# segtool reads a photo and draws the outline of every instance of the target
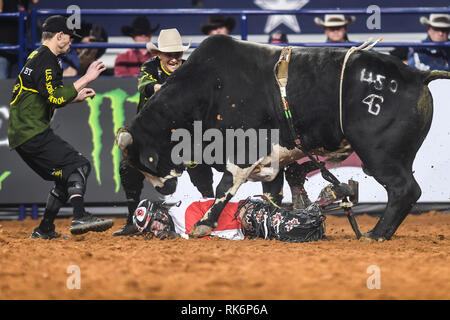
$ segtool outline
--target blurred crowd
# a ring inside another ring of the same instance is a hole
[[[17,51],[12,50],[2,51],[0,49],[0,79],[7,78],[14,78],[18,73],[18,58]],[[2,18],[0,21],[0,44],[5,45],[16,45],[18,42],[18,20],[15,18]],[[36,4],[40,0],[0,0],[0,13],[4,13],[22,11],[28,11],[29,4],[32,3]]]
[[[397,47],[390,51],[390,54],[399,58],[406,64],[422,70],[428,70],[437,69],[450,71],[450,47]],[[141,67],[144,63],[153,57],[151,52],[144,46],[137,48],[131,48],[117,55],[113,67],[103,74],[124,77],[134,77],[138,75]],[[106,52],[105,48],[73,48],[65,55],[60,57],[64,76],[82,76],[91,62],[100,58]],[[352,42],[348,35],[348,28],[357,19],[353,16],[346,16],[339,14],[328,14],[323,17],[316,17],[314,21],[318,27],[322,28],[327,43]],[[420,18],[419,22],[425,27],[426,37],[422,42],[448,42],[450,27],[450,14],[436,14]],[[121,31],[123,35],[132,38],[133,42],[145,44],[151,43],[153,35],[161,29],[159,24],[154,25],[144,16],[138,16],[128,25],[122,26]],[[204,35],[225,34],[231,34],[236,24],[235,18],[221,15],[213,15],[208,17],[206,21],[200,25],[200,30]],[[94,23],[83,22],[77,32],[81,35],[81,39],[73,38],[73,43],[85,43],[108,42],[108,33],[102,26]],[[17,76],[17,51],[0,51],[0,78],[10,78]],[[0,44],[17,44],[17,19],[0,19]],[[0,0],[0,12],[14,12],[20,10],[27,10],[29,1],[25,0]],[[289,45],[287,34],[279,30],[275,30],[269,36],[267,42],[276,45]],[[34,4],[40,0],[32,0]]]

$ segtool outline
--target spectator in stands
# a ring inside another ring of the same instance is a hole
[[[13,78],[17,76],[18,71],[18,53],[15,49],[10,51],[0,51],[0,79]],[[18,19],[14,17],[15,18],[4,18],[0,19],[0,44],[7,45],[17,45],[18,41]],[[23,11],[28,11],[28,6],[30,2],[38,4],[39,0],[0,0],[0,13]]]
[[[389,54],[397,57],[403,61],[403,63],[408,64],[408,55],[409,49],[406,47],[395,47],[393,50],[389,51]]]
[[[324,28],[324,32],[327,37],[326,43],[327,42],[337,43],[342,42],[349,42],[347,31],[347,27],[357,19],[353,16],[347,17],[341,14],[328,14],[324,16],[324,20],[318,17],[317,16],[314,20],[316,24]]]
[[[97,24],[87,23],[82,22],[81,27],[79,33],[82,37],[81,42],[82,43],[108,42],[108,35],[105,29],[101,26]],[[106,51],[106,48],[81,48],[77,49],[79,61],[78,75],[84,75],[87,69],[92,62],[99,59]]]
[[[230,17],[225,18],[223,15],[214,15],[208,17],[208,21],[207,22],[202,24],[201,27],[201,31],[206,35],[222,34],[226,34],[227,35],[231,33],[234,28],[236,23],[234,18]]]
[[[408,55],[408,64],[411,66],[421,70],[431,70],[435,69],[440,70],[450,71],[450,48],[446,47],[433,47],[425,48],[410,48]],[[450,15],[446,14],[430,14],[429,19],[421,16],[420,21],[427,29],[428,37],[422,42],[441,42],[450,41],[448,40],[450,29]]]
[[[71,48],[66,54],[59,57],[60,58],[63,70],[63,77],[80,76],[84,75],[87,69],[92,62],[100,58],[105,53],[106,49],[88,48],[79,48],[77,49]],[[100,25],[83,22],[81,22],[81,28],[76,32],[82,37],[73,39],[73,43],[107,42],[108,36],[104,28]]]
[[[136,77],[139,73],[141,65],[146,61],[152,57],[149,51],[145,48],[136,48],[130,49],[118,55],[115,62],[114,71],[114,76],[131,76]],[[152,34],[160,27],[159,23],[156,27],[152,28],[149,21],[146,17],[140,16],[134,19],[131,26],[122,26],[122,33],[133,38],[134,42],[139,43],[146,43],[150,42]]]
[[[279,30],[277,30],[270,34],[268,42],[272,44],[286,44],[288,43],[288,39],[286,34]]]
[[[76,49],[72,48],[64,55],[60,56],[61,63],[63,70],[63,77],[80,76],[84,75],[89,65],[94,61],[101,57],[105,53],[106,49],[88,48],[80,48]],[[72,43],[107,42],[108,36],[105,30],[100,25],[83,22],[81,24],[81,28],[77,31],[81,38],[75,38]]]

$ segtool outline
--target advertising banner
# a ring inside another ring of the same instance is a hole
[[[86,203],[116,203],[125,201],[125,195],[120,185],[119,166],[121,158],[120,151],[114,144],[115,133],[120,126],[130,123],[135,114],[138,100],[137,79],[123,79],[103,77],[95,81],[92,86],[97,93],[96,98],[81,103],[71,104],[57,111],[52,122],[52,127],[56,133],[82,153],[91,161],[92,168],[87,187]],[[436,80],[429,85],[434,101],[434,111],[432,127],[414,162],[414,174],[423,191],[419,202],[450,202],[450,127],[447,122],[450,117],[450,80]],[[11,204],[44,203],[53,183],[44,181],[25,164],[15,151],[9,151],[7,136],[7,126],[9,114],[9,105],[13,84],[13,80],[0,80],[0,205]],[[385,189],[362,171],[360,167],[355,167],[355,161],[350,161],[344,166],[331,170],[343,183],[350,179],[358,180],[360,188],[360,202],[387,202]],[[180,179],[174,199],[200,196],[185,173]],[[305,185],[310,197],[314,200],[322,187],[328,184],[317,174],[310,177]],[[249,195],[262,194],[261,184],[256,182],[246,182],[238,192],[235,199],[241,199]],[[161,197],[147,181],[142,195],[146,198],[155,199]],[[283,201],[290,202],[291,196],[286,182]],[[220,173],[215,172],[214,181],[216,186],[221,178]]]

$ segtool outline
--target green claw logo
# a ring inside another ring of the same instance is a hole
[[[101,162],[100,157],[102,149],[102,142],[101,138],[103,133],[100,123],[101,108],[100,108],[103,103],[104,99],[109,99],[112,112],[114,136],[120,127],[124,125],[125,119],[124,102],[139,103],[139,92],[131,96],[121,89],[116,89],[101,94],[97,93],[93,99],[88,99],[87,102],[90,109],[90,113],[88,122],[92,132],[92,137],[93,149],[91,155],[92,155],[96,178],[99,185],[101,185]],[[120,189],[120,181],[119,168],[121,155],[118,147],[115,144],[111,151],[114,171],[115,190],[116,194]]]
[[[0,176],[0,191],[2,188],[2,183],[11,173],[11,171],[7,171],[3,172]]]

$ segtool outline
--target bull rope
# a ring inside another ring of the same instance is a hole
[[[367,51],[373,48],[376,44],[382,40],[381,36],[380,38],[379,38],[371,44],[370,43],[372,42],[373,38],[369,38],[368,40],[358,47],[351,47],[347,52],[344,59],[340,78],[340,83],[339,102],[340,124],[341,131],[344,136],[345,136],[343,128],[343,112],[342,93],[344,74],[346,65],[350,57],[350,55],[357,51]]]

